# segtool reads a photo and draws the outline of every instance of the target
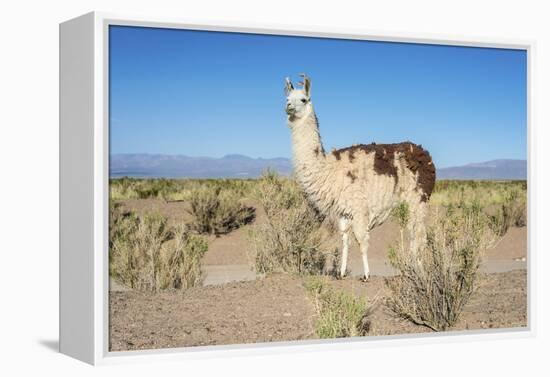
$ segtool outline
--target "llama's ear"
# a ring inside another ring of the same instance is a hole
[[[299,75],[303,78],[303,83],[304,91],[306,95],[308,98],[311,97],[311,81],[309,77],[305,74],[303,73]]]
[[[285,92],[287,95],[291,92],[290,91],[294,90],[294,87],[292,83],[288,77],[286,77],[285,80]]]

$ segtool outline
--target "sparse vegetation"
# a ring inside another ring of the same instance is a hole
[[[207,243],[200,237],[192,234],[183,226],[177,228],[169,226],[166,218],[159,214],[147,214],[141,217],[130,211],[124,211],[120,205],[112,204],[110,208],[109,246],[110,254],[110,275],[126,286],[130,288],[142,291],[156,291],[173,288],[187,288],[201,284],[203,278],[201,270],[201,260],[207,249]]]
[[[190,225],[192,228],[200,233],[213,234],[224,234],[241,226],[251,222],[255,216],[255,208],[244,205],[233,191],[227,190],[223,190],[218,187],[216,188],[200,188],[192,191],[189,201],[191,206],[189,212],[193,217],[193,221]]]
[[[372,307],[367,305],[367,300],[344,291],[335,289],[330,286],[325,277],[308,277],[305,282],[305,287],[314,301],[317,314],[317,318],[315,324],[315,329],[316,335],[320,338],[338,338],[345,337],[364,336],[368,334],[371,324],[370,316],[372,312]]]
[[[482,208],[489,220],[489,225],[497,237],[503,237],[511,226],[520,227],[525,226],[527,221],[526,213],[527,209],[527,181],[468,181],[444,180],[442,181],[437,181],[434,192],[431,199],[431,204],[442,206],[456,205],[465,202],[477,202]]]
[[[385,304],[398,316],[407,319],[417,324],[426,326],[436,331],[441,331],[453,326],[475,289],[478,278],[478,271],[484,251],[492,245],[493,237],[488,225],[488,220],[478,202],[468,203],[462,202],[457,205],[448,205],[443,212],[436,214],[435,222],[427,231],[426,245],[415,254],[406,248],[403,241],[397,246],[391,248],[389,254],[390,264],[399,272],[398,276],[387,278],[386,283],[390,294]],[[401,226],[406,224],[407,211],[402,209],[393,212]]]
[[[507,201],[511,193],[514,191],[517,199],[526,199],[527,193],[527,181],[498,181],[466,180],[462,181],[458,180],[442,180],[436,182],[430,201],[431,204],[444,206],[464,202],[469,202],[476,201],[485,209],[497,206]]]
[[[430,329],[440,331],[525,326],[527,319],[526,287],[527,275],[525,270],[509,271],[502,274],[478,274],[478,267],[485,249],[510,228],[525,225],[526,183],[520,182],[438,181],[427,218],[428,232],[426,245],[414,259],[406,246],[408,239],[407,223],[413,218],[406,203],[400,203],[391,214],[401,230],[401,239],[392,226],[386,229],[397,241],[389,255],[397,276],[387,278],[374,276],[365,285],[353,277],[339,280],[341,238],[335,227],[316,213],[293,180],[268,172],[258,180],[138,179],[123,178],[111,180],[110,253],[110,274],[114,282],[110,296],[112,350],[135,349],[151,347],[144,339],[154,339],[154,347],[186,346],[233,343],[238,339],[210,324],[226,323],[226,327],[247,328],[239,333],[239,341],[254,342],[412,333]],[[526,265],[511,259],[524,257],[526,233],[524,229],[508,235],[509,244],[500,243],[484,266],[492,271],[494,260],[507,261],[514,268]],[[214,241],[207,261],[213,267],[239,265],[236,269],[219,272],[217,268],[201,268],[208,245],[195,224],[196,217],[189,213],[193,202],[203,205],[207,233],[220,234],[243,224],[243,230]],[[217,221],[215,213],[239,213],[233,209],[244,205],[255,206],[257,219],[251,223],[238,221],[235,216],[228,216],[230,222]],[[259,279],[224,285],[230,280],[255,278],[243,265],[247,253]],[[378,259],[378,248],[390,238],[384,232],[382,237],[373,237],[372,252]],[[182,296],[183,289],[201,286],[207,272],[208,284],[222,284],[193,290]],[[348,267],[357,267],[357,243],[352,243],[350,253],[354,258]],[[237,306],[243,309],[238,316],[226,316]],[[173,328],[186,332],[176,339]],[[386,306],[385,310],[375,310],[378,301]],[[143,327],[143,315],[152,320]],[[139,292],[163,292],[159,295],[143,294]],[[216,209],[227,204],[229,211]],[[379,294],[383,299],[372,299]],[[391,316],[407,319],[402,321]]]
[[[166,179],[162,178],[148,179],[144,179],[124,177],[110,180],[110,196],[112,200],[139,199],[162,199],[168,201],[186,201],[190,199],[194,190],[203,188],[208,189],[220,189],[226,191],[230,191],[235,194],[240,198],[244,197],[251,192],[255,184],[255,180],[249,179]]]
[[[526,197],[521,195],[519,191],[514,190],[507,193],[503,202],[499,205],[494,213],[489,215],[490,222],[488,223],[493,231],[497,236],[502,237],[508,230],[512,226],[521,227],[526,225]]]
[[[255,195],[266,215],[266,221],[261,224],[255,224],[249,232],[251,258],[255,269],[258,273],[283,272],[305,274],[319,274],[323,272],[327,257],[326,252],[322,250],[323,238],[322,219],[310,205],[296,183],[292,180],[281,178],[272,172],[267,172],[261,177],[256,187]]]
[[[527,181],[508,181],[442,180],[436,182],[430,202],[434,206],[441,206],[456,205],[456,203],[478,201],[491,221],[491,227],[499,237],[504,235],[509,228],[525,226],[526,222]],[[224,196],[230,196],[232,201],[236,202],[245,198],[249,198],[258,192],[260,180],[250,179],[141,179],[124,177],[110,180],[110,194],[112,200],[141,199],[159,199],[167,201],[190,201],[196,198],[197,192],[202,190],[214,192],[219,191]],[[240,215],[246,216],[244,208]]]

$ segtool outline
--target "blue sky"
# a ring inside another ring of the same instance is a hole
[[[284,111],[284,77],[289,76],[296,82],[301,71],[312,78],[312,99],[318,116],[325,149],[339,148],[358,143],[390,143],[409,140],[422,145],[430,151],[437,167],[444,167],[503,158],[526,159],[526,80],[527,64],[525,51],[515,50],[277,36],[112,26],[110,32],[110,153],[151,153],[219,157],[229,154],[242,154],[254,157],[291,157],[291,142]]]

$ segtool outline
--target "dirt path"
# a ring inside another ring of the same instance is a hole
[[[148,294],[136,292],[110,292],[110,348],[113,351],[175,347],[315,339],[314,322],[316,317],[311,300],[304,288],[301,278],[287,275],[274,275],[267,278],[248,282],[233,283],[217,286],[194,288],[184,292],[170,292],[158,294]],[[480,288],[466,307],[459,322],[452,330],[479,329],[526,326],[527,312],[527,275],[525,269],[498,274],[483,275]],[[371,336],[426,332],[431,330],[394,317],[381,303],[372,314]],[[347,290],[359,295],[364,295],[372,301],[377,296],[379,303],[383,302],[386,293],[383,278],[375,277],[364,284],[354,278],[330,281],[337,288]]]

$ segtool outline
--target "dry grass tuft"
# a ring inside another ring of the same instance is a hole
[[[173,244],[168,246],[168,251],[163,262],[164,277],[161,287],[164,288],[185,289],[202,285],[204,278],[201,269],[201,261],[208,248],[207,242],[200,236],[190,233],[183,224],[174,229],[174,239]]]
[[[308,277],[305,282],[305,286],[314,301],[318,317],[315,324],[315,332],[319,338],[335,338],[361,336],[367,335],[371,326],[371,322],[370,317],[373,311],[374,306],[368,306],[366,299],[354,295],[341,290],[332,289],[326,279],[328,278],[318,277]]]
[[[506,195],[502,203],[497,208],[495,214],[489,214],[489,224],[495,235],[501,237],[505,235],[509,228],[513,226],[520,227],[526,226],[526,197],[517,191],[509,191]]]
[[[255,209],[242,204],[238,195],[232,191],[219,188],[202,187],[192,191],[189,199],[191,207],[189,211],[193,218],[190,227],[200,233],[205,234],[225,234],[237,228],[253,221],[255,217]]]
[[[489,229],[487,218],[479,204],[474,202],[470,204],[461,203],[457,205],[448,206],[444,214],[437,214],[434,224],[427,230],[426,246],[415,254],[408,250],[403,243],[390,249],[389,256],[390,264],[399,272],[398,276],[386,279],[386,284],[390,292],[386,305],[398,316],[409,320],[417,324],[426,326],[436,331],[441,331],[453,326],[476,288],[479,267],[484,253],[493,243],[494,237]],[[402,219],[398,219],[399,224],[407,223]],[[403,215],[403,210],[396,213]]]
[[[124,211],[117,203],[110,206],[110,238],[109,242],[110,258],[110,275],[126,286],[136,290],[154,292],[166,289],[188,288],[202,284],[201,260],[208,248],[206,241],[196,235],[190,234],[188,230],[183,226],[175,228],[168,225],[167,219],[159,214],[149,214],[139,217],[132,212]]]
[[[261,224],[254,224],[249,233],[250,247],[249,254],[255,269],[258,273],[281,272],[304,274],[319,274],[323,273],[328,254],[322,248],[324,239],[322,226],[322,219],[309,204],[304,194],[293,180],[285,179],[272,172],[266,172],[257,183],[255,195],[266,214],[266,221]]]

